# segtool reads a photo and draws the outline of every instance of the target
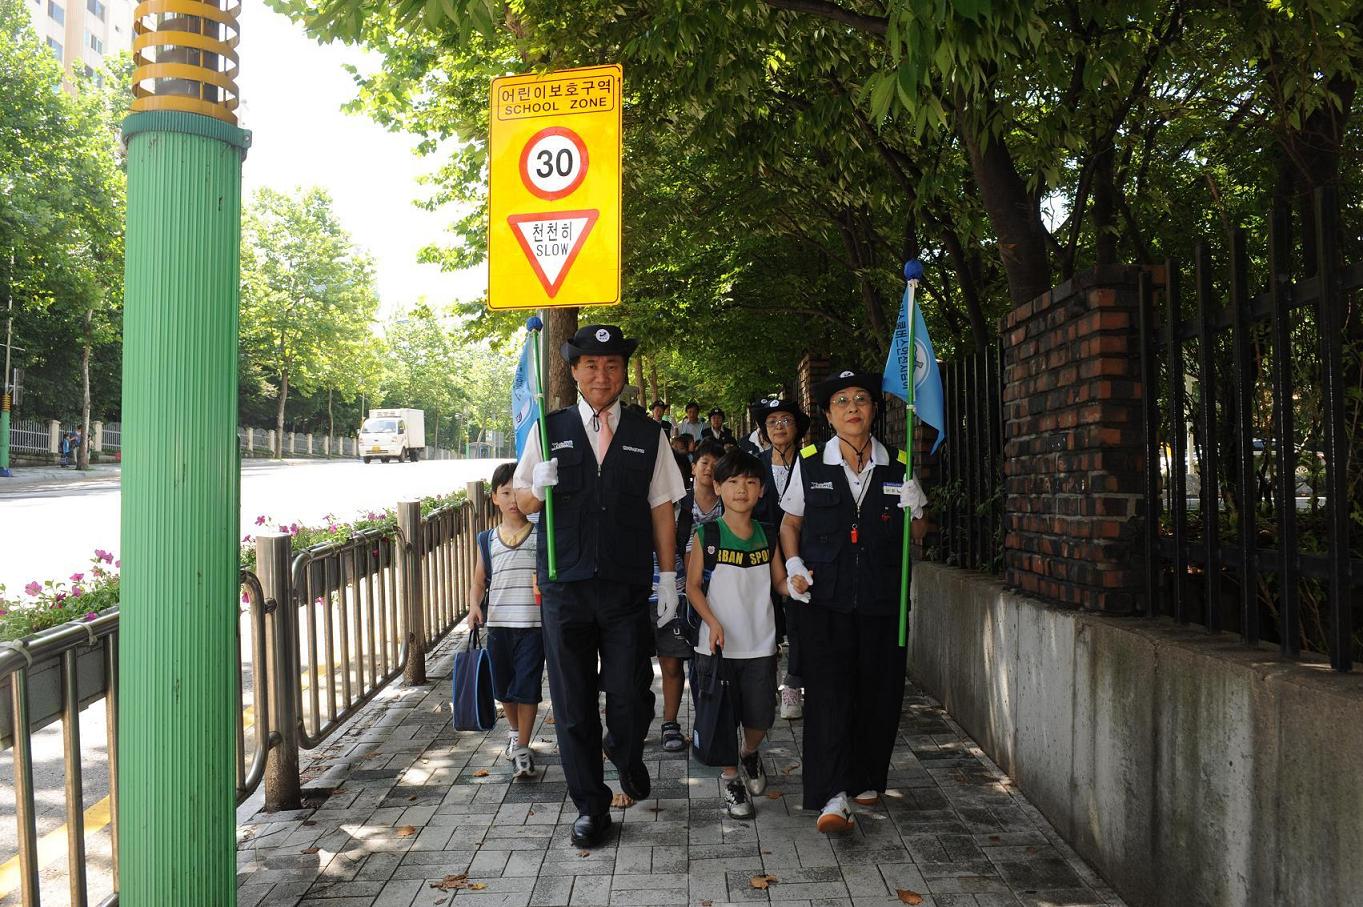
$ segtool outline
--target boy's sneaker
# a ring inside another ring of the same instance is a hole
[[[508,732],[507,744],[505,750],[505,758],[512,761],[519,746],[518,737],[518,733],[515,729]]]
[[[534,776],[535,768],[531,750],[527,747],[518,747],[513,757],[514,778],[527,778]]]
[[[797,720],[802,718],[803,712],[803,698],[801,690],[787,687],[783,687],[781,693],[781,700],[779,716],[782,720]]]
[[[869,789],[857,795],[853,799],[859,806],[870,807],[876,806],[879,802],[880,798],[879,792],[874,789]]]
[[[830,799],[823,809],[817,821],[817,830],[825,834],[847,832],[853,827],[853,821],[845,793],[840,792]]]
[[[726,810],[729,816],[735,818],[752,818],[754,810],[743,779],[736,774],[733,778],[721,778],[724,788],[723,798]]]
[[[768,784],[768,777],[759,751],[754,751],[740,758],[741,766],[746,779],[747,790],[754,796],[761,795],[766,791]]]

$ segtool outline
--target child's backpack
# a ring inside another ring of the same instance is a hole
[[[491,533],[496,529],[489,529],[478,533],[476,539],[477,545],[481,555],[485,578],[482,603],[485,609],[488,603],[492,570],[492,562],[490,548]],[[485,612],[484,617],[488,617]]]

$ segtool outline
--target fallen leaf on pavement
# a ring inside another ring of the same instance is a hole
[[[918,905],[922,904],[924,900],[923,896],[912,890],[897,889],[896,891],[898,898],[902,903],[910,905]]]
[[[590,851],[586,850],[580,850],[577,855],[581,858],[585,858],[590,856]]]
[[[700,903],[700,907],[712,907],[713,903],[711,900],[702,900]]]
[[[418,799],[414,794],[413,796],[406,797],[409,802],[414,802]]]
[[[788,775],[792,773],[799,768],[799,763],[787,766],[782,769],[782,774]]]
[[[447,875],[439,882],[435,882],[431,883],[430,888],[448,891],[461,889],[468,887],[467,876],[466,872],[455,875]]]
[[[766,795],[768,799],[774,800],[779,799],[784,796],[783,791],[777,790],[769,790]]]
[[[753,889],[764,890],[768,889],[770,885],[779,882],[778,878],[768,873],[763,875],[755,876],[750,879],[750,887]]]
[[[319,853],[319,848],[315,846],[311,846],[301,851],[301,853],[306,854],[315,854]]]
[[[417,834],[417,830],[414,826],[408,825],[397,827],[396,834],[400,837],[409,837]]]
[[[317,824],[314,820],[304,820],[301,824],[306,827],[311,827]]]
[[[479,891],[487,889],[487,884],[478,882],[469,884],[468,887],[471,890]]]
[[[489,775],[489,771],[485,769],[480,769],[473,772],[473,777],[486,777]]]

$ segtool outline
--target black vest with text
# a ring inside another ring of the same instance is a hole
[[[569,582],[596,577],[645,587],[652,583],[654,540],[648,494],[661,437],[659,423],[624,408],[604,461],[599,468],[593,449],[594,439],[587,434],[577,405],[553,412],[546,418],[552,457],[557,458],[559,483],[553,489],[554,523],[558,582]],[[537,572],[542,585],[548,582],[546,520],[540,519]]]
[[[868,480],[859,510],[842,464],[828,465],[823,462],[821,445],[810,445],[802,449],[799,463],[805,500],[805,511],[801,528],[800,556],[812,572],[811,603],[834,611],[886,615],[898,613],[902,556],[903,511],[899,507],[899,486],[904,482],[906,458],[901,451],[887,445],[889,464],[875,466]]]

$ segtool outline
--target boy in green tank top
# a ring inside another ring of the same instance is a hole
[[[758,458],[738,448],[724,455],[715,466],[713,478],[725,511],[719,521],[699,527],[687,561],[687,596],[691,606],[703,620],[696,647],[696,684],[719,667],[715,654],[722,649],[723,661],[736,697],[743,738],[739,756],[740,766],[723,766],[724,802],[729,815],[738,819],[753,816],[751,796],[765,792],[768,777],[758,748],[775,720],[776,682],[776,627],[771,591],[787,594],[785,565],[774,554],[776,538],[769,539],[752,515],[762,496],[765,468]]]

